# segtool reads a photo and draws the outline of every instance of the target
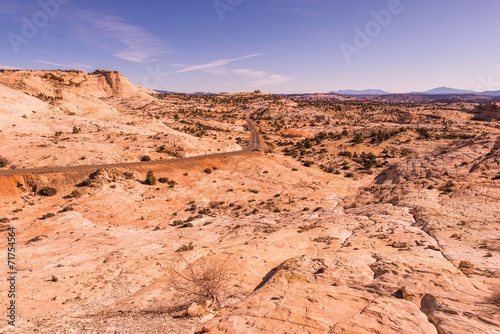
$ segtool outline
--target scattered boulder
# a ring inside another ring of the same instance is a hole
[[[204,317],[210,314],[210,308],[212,304],[212,302],[210,301],[206,301],[199,305],[195,302],[193,302],[190,306],[187,311],[187,315],[191,317]]]

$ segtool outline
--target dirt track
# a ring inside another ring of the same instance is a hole
[[[167,164],[174,163],[181,161],[193,161],[207,159],[220,158],[247,154],[257,150],[261,150],[263,146],[261,137],[252,120],[247,120],[248,128],[250,132],[250,140],[248,146],[242,150],[233,152],[219,153],[185,158],[164,160],[160,160],[145,162],[139,162],[121,163],[97,165],[58,166],[27,169],[13,169],[0,171],[0,176],[8,176],[28,174],[39,174],[54,173],[69,172],[87,170],[107,169],[112,168],[126,168],[142,166]]]

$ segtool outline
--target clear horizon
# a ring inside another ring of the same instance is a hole
[[[433,2],[429,0],[361,0],[355,3],[321,0],[210,0],[200,4],[192,0],[179,1],[107,2],[92,0],[40,0],[26,1],[2,0],[0,11],[2,16],[0,68],[43,69],[77,69],[89,72],[98,69],[118,70],[136,84],[159,90],[182,92],[235,92],[259,90],[270,93],[326,93],[331,91],[377,89],[393,93],[422,92],[441,86],[476,91],[500,90],[500,68],[496,65],[500,56],[500,45],[495,42],[499,28],[500,2],[492,0],[484,0],[479,3],[465,0]]]

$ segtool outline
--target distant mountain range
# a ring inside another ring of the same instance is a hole
[[[172,91],[158,90],[154,90],[157,92],[161,94],[177,94],[177,93]]]
[[[439,87],[423,92],[416,92],[417,94],[438,95],[454,95],[459,94],[457,95],[470,94],[477,94],[479,93],[474,91],[468,90],[464,90],[446,87]]]
[[[388,92],[383,90],[377,89],[353,90],[349,89],[336,91],[332,91],[325,94],[334,95],[359,96],[374,96],[397,95],[467,95],[487,96],[492,97],[500,97],[500,90],[496,91],[492,91],[478,92],[475,91],[458,89],[446,87],[439,87],[423,92],[395,93]],[[213,95],[224,94],[223,92],[219,93],[205,92],[197,92],[192,95]],[[162,94],[176,94],[176,92],[160,90],[155,91]],[[302,95],[300,94],[291,94],[294,95]]]
[[[343,90],[330,92],[329,94],[352,95],[388,95],[393,94],[382,90],[376,89],[367,89],[365,90]]]
[[[475,95],[496,96],[500,96],[500,90],[496,91],[477,92],[475,91],[458,89],[446,87],[439,87],[423,92],[412,92],[407,94],[435,95]],[[378,95],[390,95],[394,94],[382,90],[376,89],[368,89],[364,90],[347,90],[333,91],[328,94],[351,95],[355,96]]]

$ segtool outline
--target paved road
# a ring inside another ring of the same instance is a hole
[[[89,165],[48,167],[25,169],[18,169],[0,170],[0,176],[7,176],[29,174],[38,174],[55,173],[76,171],[91,170],[118,168],[125,168],[143,166],[168,164],[181,161],[194,161],[213,158],[220,158],[247,154],[253,151],[262,149],[262,139],[255,125],[251,120],[247,120],[248,129],[250,132],[250,140],[248,146],[242,150],[233,152],[222,153],[218,153],[206,155],[185,158],[164,160],[160,160],[145,162],[115,163],[116,164]]]

